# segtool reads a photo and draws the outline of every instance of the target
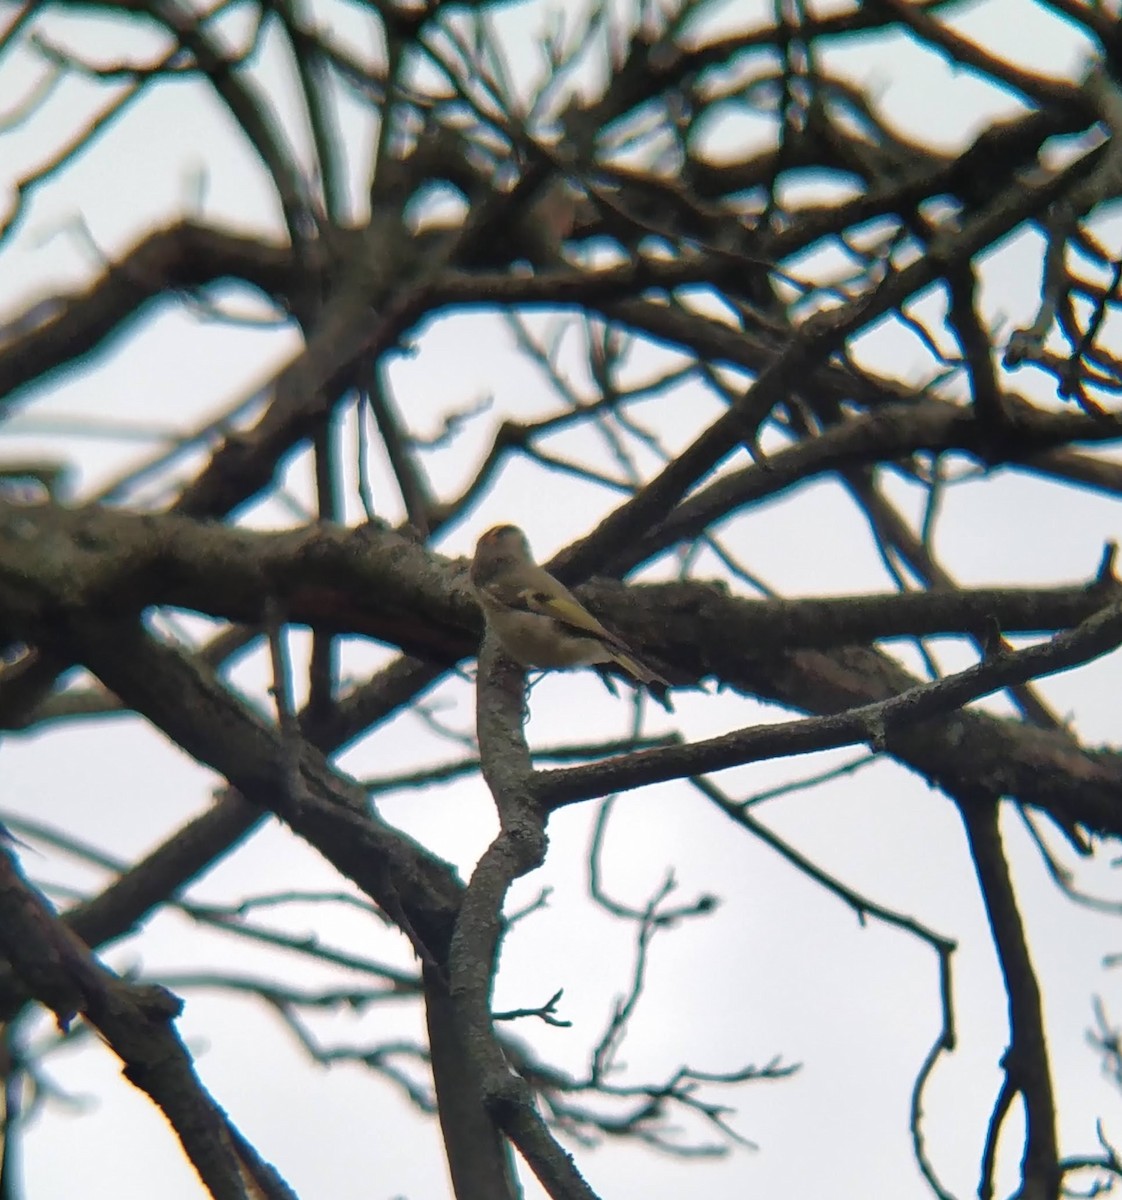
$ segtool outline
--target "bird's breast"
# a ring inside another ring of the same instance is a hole
[[[610,656],[599,641],[573,631],[567,626],[546,615],[505,609],[491,614],[491,624],[506,652],[522,666],[558,669],[609,661]]]

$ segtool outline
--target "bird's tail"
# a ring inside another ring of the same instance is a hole
[[[612,647],[612,660],[639,683],[644,685],[653,698],[669,712],[674,712],[669,695],[670,683],[660,674],[629,653],[617,650]]]

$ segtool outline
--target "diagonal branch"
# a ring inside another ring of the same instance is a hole
[[[546,772],[536,778],[535,793],[540,803],[554,807],[688,775],[696,775],[771,758],[867,742],[908,762],[916,740],[941,728],[931,719],[954,711],[973,700],[1010,685],[1068,669],[1094,659],[1122,645],[1122,601],[1114,601],[1075,628],[1038,645],[999,656],[933,682],[914,686],[880,701],[850,707],[834,715],[753,728],[681,746],[641,751],[599,764]],[[1106,762],[1097,795],[1088,791],[1080,820],[1097,828],[1118,829],[1118,816],[1112,794],[1122,779],[1121,757],[1112,768]],[[1016,791],[1016,777],[1010,770],[1005,791]],[[1022,799],[1032,802],[1031,792],[1017,790]]]

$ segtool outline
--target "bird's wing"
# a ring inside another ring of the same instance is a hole
[[[607,629],[567,590],[556,584],[548,590],[530,587],[520,591],[520,602],[525,609],[551,618],[574,633],[588,635],[599,639],[612,646],[622,645],[618,639]]]
[[[534,566],[529,587],[522,581],[513,586],[497,582],[486,585],[483,589],[495,602],[509,608],[548,617],[576,635],[582,634],[599,640],[624,655],[631,656],[635,654],[626,642],[607,628],[564,586],[541,568]]]
[[[663,676],[642,662],[627,643],[604,626],[560,583],[548,577],[546,587],[517,587],[488,585],[480,590],[488,594],[493,601],[507,608],[548,617],[574,634],[595,638],[609,648],[615,662],[635,679],[646,686],[656,700],[671,712],[673,708],[667,694],[670,684]]]

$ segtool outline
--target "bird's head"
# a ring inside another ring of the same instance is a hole
[[[522,530],[512,524],[494,526],[481,536],[477,544],[471,568],[471,580],[478,585],[484,584],[498,572],[509,565],[533,561],[528,541]]]

